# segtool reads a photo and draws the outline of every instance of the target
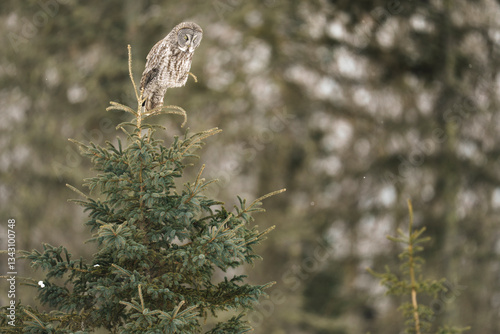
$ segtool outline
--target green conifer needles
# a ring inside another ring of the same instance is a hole
[[[82,206],[89,217],[86,223],[94,234],[88,241],[97,244],[98,250],[90,261],[74,260],[64,247],[55,247],[45,244],[42,251],[24,252],[24,258],[30,260],[33,267],[46,271],[43,287],[36,285],[41,303],[54,309],[50,314],[28,307],[22,307],[16,325],[32,333],[49,333],[90,332],[98,328],[105,328],[113,333],[200,333],[204,319],[221,311],[251,309],[257,300],[272,283],[251,285],[244,282],[246,275],[214,275],[217,268],[222,273],[260,258],[253,249],[273,227],[261,232],[252,224],[252,213],[261,211],[261,200],[284,191],[271,192],[248,205],[241,197],[234,213],[228,212],[220,202],[205,195],[204,190],[216,180],[205,180],[202,176],[204,164],[193,182],[186,182],[182,189],[178,189],[175,180],[183,176],[186,158],[191,158],[206,138],[220,132],[218,128],[174,138],[169,148],[154,137],[157,127],[143,122],[149,115],[142,115],[142,98],[134,84],[138,101],[137,111],[115,102],[109,109],[126,110],[134,115],[133,121],[119,125],[127,134],[126,145],[119,138],[115,143],[107,142],[105,146],[77,142],[83,155],[90,158],[98,174],[84,180],[84,185],[102,197],[96,199],[72,186],[68,186],[83,198],[72,201]],[[244,333],[252,330],[241,314],[212,326],[207,333]],[[1,315],[2,332],[13,332]],[[178,111],[183,109],[176,107],[165,107]],[[152,110],[156,114],[163,112]]]
[[[369,268],[367,270],[373,275],[381,279],[381,284],[388,289],[387,294],[398,296],[409,296],[411,301],[403,303],[399,308],[407,320],[406,323],[406,333],[413,333],[417,334],[430,333],[433,324],[432,322],[436,316],[434,311],[431,307],[418,303],[418,297],[421,293],[430,296],[436,300],[443,294],[449,291],[445,284],[446,280],[442,279],[437,281],[422,278],[422,266],[424,259],[416,255],[424,249],[421,245],[431,239],[428,237],[421,237],[426,229],[425,226],[418,230],[413,231],[413,211],[411,201],[408,199],[409,221],[409,228],[407,234],[398,228],[398,237],[386,237],[391,241],[406,245],[403,251],[399,256],[400,260],[404,262],[400,265],[400,276],[391,272],[387,265],[385,273],[378,273]],[[446,334],[461,333],[469,328],[444,327],[440,327],[435,334]]]

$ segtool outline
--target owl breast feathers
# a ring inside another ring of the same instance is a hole
[[[170,33],[164,38],[155,44],[147,56],[146,66],[141,79],[141,88],[143,91],[144,104],[146,111],[163,106],[163,101],[167,88],[184,86],[188,77],[194,51],[199,45],[203,36],[203,32],[198,24],[191,22],[183,22],[174,27]]]

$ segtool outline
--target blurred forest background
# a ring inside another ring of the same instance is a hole
[[[68,183],[81,188],[83,178],[91,176],[90,165],[67,138],[101,144],[122,134],[114,128],[130,116],[105,110],[111,100],[137,106],[127,70],[127,44],[131,44],[136,82],[140,79],[149,49],[181,21],[195,21],[205,30],[202,42],[194,57],[192,71],[200,82],[189,80],[185,88],[168,89],[165,101],[188,110],[188,126],[194,133],[217,126],[225,131],[209,139],[192,174],[205,162],[205,177],[221,180],[209,193],[231,205],[238,195],[251,199],[286,186],[287,192],[264,202],[267,213],[254,216],[259,227],[278,226],[258,249],[265,259],[247,271],[253,283],[276,281],[269,298],[248,315],[256,333],[293,334],[401,333],[405,324],[397,308],[403,299],[386,296],[378,281],[366,272],[366,266],[382,272],[385,265],[397,269],[399,248],[385,238],[408,225],[406,199],[413,199],[416,227],[427,226],[426,235],[432,238],[424,253],[426,278],[448,278],[449,293],[423,301],[433,306],[436,323],[472,327],[471,333],[500,334],[500,104],[500,0],[427,0],[326,1],[266,0],[151,1],[3,0],[0,6],[0,157],[1,249],[6,249],[6,219],[16,218],[18,249],[41,249],[41,242],[67,246],[76,258],[94,253],[93,245],[83,243],[91,236],[83,224],[87,218],[80,207],[66,201],[77,196],[64,185]],[[168,144],[174,134],[183,134],[180,116],[160,116],[155,121],[167,127],[164,137]],[[31,303],[32,289],[19,287],[24,303]],[[18,264],[20,276],[39,276]],[[0,294],[0,302],[5,306],[7,293]],[[4,257],[0,263],[4,273],[6,265]]]

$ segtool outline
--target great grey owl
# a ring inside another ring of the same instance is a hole
[[[141,79],[141,88],[143,91],[144,105],[147,111],[163,105],[163,101],[167,88],[184,86],[187,81],[194,51],[200,44],[203,34],[201,27],[195,23],[191,22],[183,22],[174,27],[170,33],[164,38],[155,44],[147,56],[146,66]]]

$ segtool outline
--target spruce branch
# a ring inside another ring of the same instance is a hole
[[[26,309],[24,309],[24,312],[30,316],[38,325],[40,327],[45,330],[46,328],[45,324],[34,314]]]
[[[142,104],[142,93],[143,95],[142,89],[140,94],[139,96],[138,90],[133,77],[132,64],[132,58],[131,45],[129,44],[127,45],[128,53],[128,66],[129,74],[134,90],[135,95],[138,102],[138,110],[140,111]]]
[[[194,197],[200,193],[211,184],[216,182],[219,180],[215,179],[211,180],[205,182],[205,179],[200,177],[205,167],[203,164],[197,176],[193,185],[192,186],[189,182],[185,185],[186,187],[188,192],[187,197],[183,202],[184,204],[188,204]]]
[[[191,137],[191,139],[184,143],[186,144],[184,150],[180,153],[183,157],[189,149],[194,146],[198,144],[203,140],[211,136],[219,133],[223,131],[221,130],[216,127],[208,130],[203,131],[199,133],[195,136]]]
[[[129,271],[125,269],[114,263],[110,265],[112,266],[112,267],[116,269],[120,272],[124,274],[129,277],[133,276],[131,275],[133,274]]]
[[[141,313],[144,313],[145,308],[144,304],[144,300],[142,292],[142,286],[140,283],[137,288],[140,302],[140,307],[138,307],[138,305],[128,302],[124,301],[120,301],[119,303],[130,307]],[[119,268],[123,271],[124,271],[123,268],[114,265],[115,268]]]
[[[180,309],[185,302],[184,300],[181,300],[177,307],[174,310],[174,312],[172,316],[172,319],[174,319],[177,315]]]
[[[153,109],[147,113],[146,112],[143,116],[143,120],[152,116],[154,116],[162,114],[168,114],[179,115],[183,116],[184,120],[181,124],[181,129],[187,122],[187,112],[182,108],[178,106],[174,105],[169,105],[167,106],[160,106]]]
[[[136,116],[139,114],[131,108],[125,105],[112,101],[110,101],[111,106],[107,107],[106,110],[107,111],[115,110],[119,110],[123,111],[128,112]]]
[[[193,73],[189,72],[188,73],[192,78],[193,76],[193,78],[197,84],[198,80],[197,78]]]
[[[89,197],[75,187],[69,184],[66,184],[67,187],[75,192],[86,199],[87,201],[89,198]],[[72,201],[76,201],[74,200],[69,200]]]
[[[229,220],[233,217],[233,213],[229,213],[226,219],[221,222],[217,225],[217,228],[213,228],[212,230],[213,234],[211,239],[208,241],[209,243],[215,240],[220,232],[222,231],[226,231],[227,229],[225,226]]]
[[[142,309],[144,309],[144,301],[142,293],[141,284],[139,284],[138,287],[138,291],[141,304]]]
[[[139,308],[139,304],[135,302],[136,303],[133,303],[125,301],[119,301],[120,304],[124,305],[136,310],[137,312],[142,313],[143,313],[144,309],[140,307]]]
[[[245,217],[245,215],[251,212],[262,212],[266,210],[262,208],[253,208],[254,206],[258,206],[262,205],[263,200],[286,191],[286,188],[282,188],[284,189],[277,190],[262,196],[253,201],[247,208],[246,205],[246,200],[242,200],[242,199],[238,197],[240,204],[241,209],[235,206],[236,209],[238,214],[237,218]]]

